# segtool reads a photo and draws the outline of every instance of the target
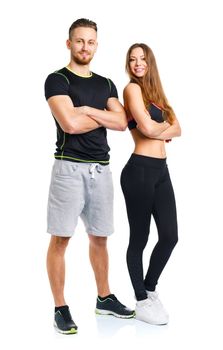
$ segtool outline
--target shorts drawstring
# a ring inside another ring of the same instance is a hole
[[[89,172],[91,175],[91,179],[94,179],[95,177],[95,168],[99,174],[100,173],[102,172],[102,166],[98,163],[92,163],[89,168]]]

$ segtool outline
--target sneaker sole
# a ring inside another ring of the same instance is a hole
[[[126,319],[133,318],[135,316],[135,312],[134,312],[130,315],[121,315],[111,311],[100,309],[95,309],[95,313],[99,315],[110,315],[114,316],[118,318]]]
[[[166,321],[158,323],[151,321],[149,321],[142,318],[144,317],[137,317],[137,314],[135,317],[136,320],[141,321],[147,323],[151,325],[158,326],[164,326],[168,324],[168,321]]]
[[[55,329],[58,333],[66,335],[75,334],[79,331],[78,330],[74,328],[70,328],[72,329],[66,331],[62,330],[60,330],[54,323],[54,327]]]

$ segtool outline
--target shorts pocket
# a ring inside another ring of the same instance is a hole
[[[58,160],[56,164],[55,163],[54,173],[56,177],[60,177],[69,178],[73,177],[76,172],[78,168],[78,165],[74,163],[74,164],[70,162],[66,161]]]

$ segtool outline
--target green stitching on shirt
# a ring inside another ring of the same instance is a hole
[[[106,78],[108,82],[110,91],[111,94],[111,83],[109,78]]]
[[[64,156],[63,154],[61,155],[55,155],[55,158],[65,159],[63,158],[75,160],[80,162],[89,163],[101,163],[108,164],[109,162],[110,161],[94,160],[85,160],[81,159],[68,156]]]
[[[68,83],[69,84],[70,84],[69,80],[63,73],[56,71],[53,73],[60,75],[64,77]]]
[[[64,131],[64,136],[63,143],[60,148],[60,150],[63,150],[62,155],[62,157],[64,152],[63,148],[65,143],[66,134]]]

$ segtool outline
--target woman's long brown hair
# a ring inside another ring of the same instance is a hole
[[[140,43],[134,43],[129,49],[127,53],[126,60],[126,70],[130,78],[130,81],[138,84],[141,88],[143,99],[147,109],[151,103],[154,103],[164,111],[164,119],[168,121],[171,125],[175,117],[174,112],[172,108],[169,104],[164,92],[161,82],[156,62],[155,57],[152,51],[146,44]],[[130,58],[132,50],[139,47],[142,48],[147,65],[148,69],[146,73],[143,77],[137,77],[131,72],[130,65]]]

